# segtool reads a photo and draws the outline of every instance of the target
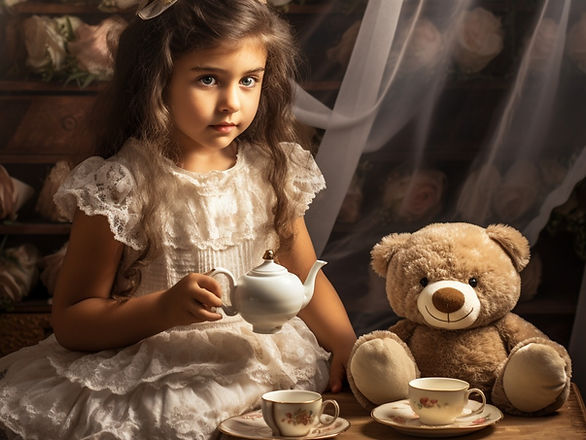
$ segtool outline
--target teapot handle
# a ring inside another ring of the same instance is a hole
[[[233,295],[236,283],[235,279],[232,273],[227,269],[220,267],[211,270],[207,275],[213,277],[216,275],[221,274],[225,275],[228,279],[229,283],[229,292],[227,296],[229,299],[229,305],[223,304],[222,307],[227,316],[235,316],[238,312],[232,303]],[[225,295],[222,295],[222,300],[225,304]]]

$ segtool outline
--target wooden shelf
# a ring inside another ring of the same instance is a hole
[[[133,14],[135,9],[134,7],[122,10],[105,11],[98,8],[97,4],[79,3],[66,3],[54,2],[56,3],[28,1],[14,5],[10,9],[11,14],[32,14],[55,15],[68,15],[91,14],[103,14],[107,15],[116,14]]]
[[[114,10],[103,10],[98,7],[97,2],[92,4],[81,2],[77,3],[61,3],[57,2],[53,3],[36,1],[28,1],[14,5],[10,9],[11,13],[22,14],[40,14],[55,15],[60,14],[64,15],[79,14],[134,14],[135,10],[134,6],[126,9]],[[283,10],[285,14],[323,14],[336,12],[336,8],[331,4],[298,5],[295,4],[286,6]]]
[[[5,222],[0,224],[0,235],[65,235],[69,234],[71,226],[69,223],[33,223],[17,222],[9,223]]]
[[[91,84],[85,88],[81,88],[74,83],[70,83],[66,85],[57,81],[48,82],[44,81],[27,80],[0,80],[0,93],[5,94],[6,92],[11,93],[18,93],[43,92],[55,94],[61,94],[65,93],[70,94],[96,94],[105,88],[106,84],[103,82]]]
[[[104,90],[107,86],[107,82],[100,82],[91,84],[83,89],[72,83],[65,85],[56,81],[50,82],[30,80],[0,80],[0,94],[7,93],[19,93],[42,92],[60,94],[66,93],[71,94],[84,94],[91,95],[96,94]],[[341,83],[340,81],[307,81],[302,84],[303,88],[310,91],[338,90]]]
[[[79,160],[79,153],[74,153],[68,154],[36,154],[32,155],[18,154],[4,154],[0,153],[0,163],[3,164],[54,164],[59,161],[64,160],[75,163]]]

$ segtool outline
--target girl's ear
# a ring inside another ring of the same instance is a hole
[[[377,244],[373,248],[371,252],[371,265],[374,271],[380,276],[384,278],[386,277],[387,268],[391,259],[396,252],[401,249],[403,245],[411,235],[410,233],[393,233],[386,236]]]
[[[530,246],[528,240],[516,229],[510,226],[501,224],[494,224],[488,226],[486,229],[487,235],[493,240],[497,242],[510,257],[517,271],[521,272],[529,262],[530,256]]]

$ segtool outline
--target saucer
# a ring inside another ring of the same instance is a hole
[[[414,413],[409,404],[409,400],[406,399],[384,404],[373,409],[370,416],[376,421],[382,424],[388,425],[401,432],[415,436],[426,437],[443,437],[463,435],[475,431],[482,429],[494,424],[503,418],[503,413],[493,405],[487,404],[482,412],[478,414],[470,415],[472,411],[481,406],[480,402],[469,400],[464,410],[464,414],[456,419],[453,423],[445,425],[426,425],[421,423],[418,416]]]
[[[257,410],[245,414],[229,418],[221,422],[218,427],[219,431],[228,435],[248,439],[284,439],[291,440],[293,437],[286,437],[274,436],[270,428],[264,421],[261,410]],[[350,422],[342,417],[338,417],[335,422],[327,426],[318,426],[312,429],[307,436],[299,437],[294,437],[295,440],[312,439],[320,439],[333,437],[347,430],[350,426]],[[323,417],[327,422],[331,416],[324,414]]]

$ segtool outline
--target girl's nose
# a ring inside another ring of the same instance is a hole
[[[238,85],[230,85],[225,88],[221,96],[219,104],[219,111],[226,113],[233,113],[239,110],[240,106],[239,88]]]

